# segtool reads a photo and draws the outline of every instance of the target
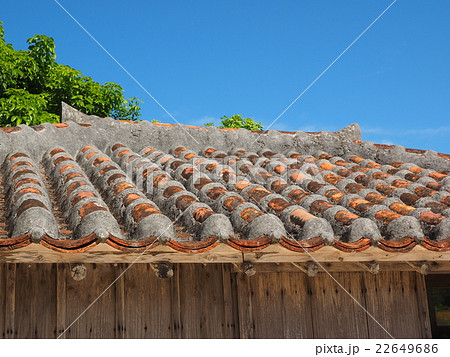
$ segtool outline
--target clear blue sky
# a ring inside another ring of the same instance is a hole
[[[390,4],[393,0],[263,1],[150,1],[139,0],[117,1],[59,0],[64,7],[181,123],[199,125],[215,120],[224,115],[241,114],[262,122],[266,127]],[[278,120],[273,129],[283,130],[334,131],[354,122],[360,123],[365,140],[450,153],[450,20],[450,1],[398,0],[351,49],[347,51],[309,91]],[[18,49],[26,49],[25,40],[35,34],[44,34],[55,38],[58,63],[70,65],[99,82],[116,82],[124,87],[126,96],[139,96],[143,101],[143,118],[174,122],[105,52],[52,0],[2,1],[0,13],[6,32],[6,40]]]

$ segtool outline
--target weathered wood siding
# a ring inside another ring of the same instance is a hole
[[[56,338],[70,325],[64,338],[335,338],[384,338],[390,336],[353,300],[352,296],[395,338],[430,338],[430,330],[424,278],[416,272],[381,272],[376,275],[363,272],[336,272],[331,275],[347,290],[349,295],[325,272],[311,278],[301,272],[259,272],[251,277],[235,272],[230,264],[182,264],[174,266],[174,276],[169,279],[158,279],[148,264],[135,264],[83,314],[86,309],[128,266],[124,264],[87,264],[87,277],[79,282],[72,279],[69,264],[0,264],[0,336],[4,338]]]

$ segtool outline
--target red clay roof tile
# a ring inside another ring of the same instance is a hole
[[[432,251],[450,251],[450,166],[430,168],[419,163],[390,156],[382,161],[375,154],[367,158],[361,148],[368,145],[359,140],[348,140],[346,148],[332,153],[321,151],[315,156],[308,152],[283,152],[266,148],[257,153],[245,148],[236,149],[201,145],[194,151],[187,145],[174,142],[173,150],[159,150],[149,138],[152,147],[137,144],[132,147],[103,138],[96,141],[87,141],[77,146],[61,139],[61,148],[47,142],[44,157],[19,149],[11,149],[1,169],[5,187],[3,214],[13,214],[14,224],[0,226],[0,249],[19,249],[34,242],[60,252],[79,252],[88,250],[103,242],[121,251],[138,252],[155,247],[161,242],[178,251],[188,253],[202,252],[212,249],[223,242],[240,251],[261,251],[275,243],[295,252],[316,251],[329,244],[344,252],[361,252],[373,244],[386,251],[407,252],[418,244]],[[377,153],[393,152],[393,145],[370,144]],[[166,133],[177,130],[173,124],[153,123]],[[73,129],[73,124],[55,124],[58,134]],[[220,129],[220,135],[246,135],[236,129]],[[84,133],[95,130],[97,123],[79,123]],[[127,126],[119,121],[120,128],[127,135],[139,125]],[[3,133],[21,135],[21,128],[2,128]],[[426,155],[424,150],[404,149],[408,155]],[[436,154],[438,160],[449,160],[450,155]],[[44,134],[48,127],[44,124],[36,135]],[[206,129],[194,126],[185,126],[190,130]]]

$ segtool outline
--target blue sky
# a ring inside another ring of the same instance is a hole
[[[240,114],[262,122],[266,127],[363,31],[393,0],[253,1],[116,1],[60,0],[61,4],[177,119],[180,123],[199,125],[216,120],[224,115]],[[297,101],[272,127],[279,130],[334,131],[354,122],[360,123],[364,140],[450,153],[450,44],[449,1],[399,0]],[[7,41],[17,49],[26,49],[25,40],[35,34],[44,34],[55,38],[58,63],[70,65],[99,82],[116,82],[124,87],[126,96],[139,96],[143,101],[143,119],[158,119],[163,122],[174,122],[53,0],[4,1],[0,10],[0,20],[4,22]]]

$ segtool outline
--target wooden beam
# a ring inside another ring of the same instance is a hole
[[[106,244],[101,244],[88,251],[81,253],[61,253],[47,248],[39,244],[32,244],[26,247],[15,250],[0,252],[0,263],[121,263],[148,263],[227,263],[241,264],[245,261],[252,263],[301,263],[314,262],[322,264],[326,263],[369,262],[375,261],[379,263],[388,262],[427,262],[431,264],[437,263],[441,266],[450,265],[450,251],[444,252],[437,252],[429,250],[421,246],[417,246],[407,253],[393,252],[388,252],[376,247],[371,247],[363,251],[347,253],[330,246],[327,246],[309,254],[301,252],[294,252],[287,249],[278,244],[273,244],[262,250],[251,252],[241,252],[225,244],[220,244],[209,251],[198,253],[186,253],[177,251],[165,245],[161,245],[151,249],[143,254],[139,253],[122,252],[115,249]],[[436,272],[434,265],[432,271]],[[359,271],[364,270],[360,266]]]
[[[226,244],[220,244],[211,250],[200,253],[186,253],[175,250],[165,245],[160,245],[149,250],[143,254],[130,252],[123,252],[111,247],[106,244],[100,244],[90,250],[80,253],[63,253],[55,251],[38,244],[31,244],[26,247],[15,250],[7,251],[0,251],[0,263],[99,263],[159,263],[163,262],[182,263],[242,263],[242,253]]]
[[[329,262],[369,262],[376,261],[380,263],[383,262],[424,261],[433,262],[450,262],[450,251],[444,252],[438,252],[429,250],[421,246],[416,246],[410,251],[405,253],[397,252],[388,252],[374,246],[370,247],[363,251],[350,253],[341,251],[331,246],[327,246],[308,254],[301,252],[294,252],[287,249],[278,244],[273,244],[263,250],[252,252],[246,252],[243,254],[245,261],[262,263],[293,262],[304,262],[313,261],[322,263]]]
[[[255,263],[253,264],[257,274],[281,272],[298,273],[302,272],[307,275],[307,265],[303,263]],[[318,265],[318,273],[329,272],[368,272],[369,270],[365,265],[358,262],[328,262]],[[378,268],[378,272],[395,271],[417,271],[417,269],[406,262],[380,262]],[[450,263],[438,262],[431,263],[432,269],[432,273],[443,274],[450,273]],[[244,274],[240,267],[232,266],[234,273]]]

